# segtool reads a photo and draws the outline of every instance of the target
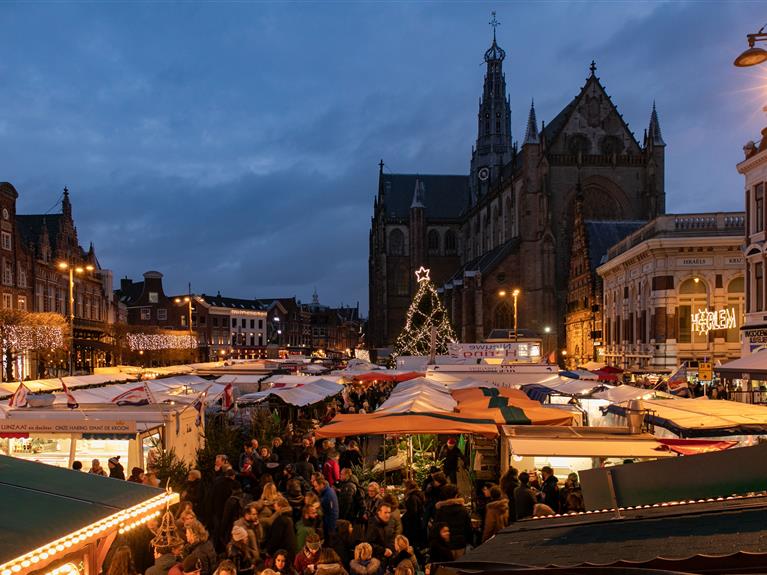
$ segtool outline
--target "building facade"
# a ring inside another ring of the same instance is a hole
[[[48,312],[57,313],[68,319],[72,310],[74,318],[67,339],[66,355],[41,353],[19,358],[14,370],[14,377],[51,377],[68,373],[69,367],[68,355],[72,356],[73,370],[78,373],[90,372],[95,368],[114,364],[114,340],[112,328],[116,315],[116,309],[112,294],[112,273],[101,267],[92,244],[87,251],[80,244],[74,222],[69,190],[65,187],[61,199],[61,213],[18,215],[16,208],[18,193],[11,183],[3,182],[0,186],[0,268],[2,272],[0,289],[2,309],[35,312]],[[69,268],[82,269],[81,273],[72,273],[74,306],[70,306],[69,289]]]
[[[745,159],[736,167],[745,179],[745,195],[746,221],[744,233],[745,281],[746,302],[745,319],[743,330],[742,352],[744,356],[767,347],[767,298],[765,287],[765,275],[767,271],[767,202],[765,197],[767,184],[767,127],[762,133],[762,138],[758,146],[752,140],[744,146]]]
[[[492,328],[511,328],[512,302],[498,294],[520,288],[518,326],[542,333],[545,327],[553,328],[552,337],[563,345],[567,297],[570,252],[577,186],[582,196],[582,213],[584,220],[649,220],[665,212],[664,168],[665,146],[654,106],[642,144],[635,137],[598,79],[595,64],[578,94],[550,123],[538,126],[534,106],[529,112],[522,144],[511,142],[511,116],[503,67],[505,54],[495,39],[485,54],[486,69],[478,113],[477,137],[472,150],[469,176],[390,174],[379,165],[379,182],[371,219],[369,265],[370,310],[368,332],[369,347],[390,347],[403,328],[405,315],[416,288],[414,271],[423,265],[432,269],[432,277],[440,288],[459,339],[466,342],[482,341]]]
[[[686,362],[694,367],[700,361],[724,363],[740,356],[740,332],[744,319],[745,286],[742,247],[745,217],[743,211],[713,213],[664,215],[649,222],[609,249],[604,263],[596,269],[603,283],[603,316],[604,351],[598,360],[626,369],[667,372]]]

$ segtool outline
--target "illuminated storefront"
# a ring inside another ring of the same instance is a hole
[[[740,330],[744,319],[745,286],[743,270],[744,260],[740,247],[743,241],[744,215],[738,212],[702,214],[664,215],[650,222],[608,250],[604,262],[597,270],[603,281],[603,306],[604,360],[609,364],[637,372],[667,373],[686,361],[693,373],[698,362],[723,363],[741,356]]]

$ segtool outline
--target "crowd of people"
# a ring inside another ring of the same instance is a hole
[[[413,575],[430,572],[433,565],[456,560],[470,547],[486,541],[511,522],[531,516],[582,509],[582,498],[575,473],[560,490],[551,468],[543,467],[542,477],[510,469],[497,484],[487,483],[477,487],[477,493],[461,493],[452,476],[463,455],[453,438],[445,446],[442,468],[434,466],[421,484],[407,479],[403,491],[387,489],[372,480],[362,485],[353,472],[361,467],[363,458],[357,440],[315,442],[311,435],[294,444],[280,438],[273,439],[270,446],[261,446],[255,438],[245,444],[237,462],[217,455],[212,476],[205,478],[197,468],[190,471],[173,519],[178,538],[171,540],[163,539],[158,521],[151,522],[128,542],[131,562],[116,559],[117,552],[110,562],[109,575]],[[473,514],[465,496],[474,497]]]

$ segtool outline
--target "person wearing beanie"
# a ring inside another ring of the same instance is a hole
[[[236,569],[237,575],[252,575],[255,571],[255,567],[258,561],[259,557],[252,549],[248,543],[249,536],[247,531],[244,527],[238,526],[234,526],[231,530],[231,540],[227,546],[227,557],[234,565]]]
[[[307,536],[305,546],[296,556],[293,564],[294,568],[299,575],[305,575],[306,573],[313,572],[320,558],[321,542],[319,535],[315,534],[311,534]]]
[[[123,480],[127,479],[125,477],[124,469],[120,462],[119,463],[120,456],[116,456],[108,459],[109,477]]]
[[[137,467],[132,468],[130,477],[128,479],[129,482],[139,483],[143,483],[144,479],[144,469]]]

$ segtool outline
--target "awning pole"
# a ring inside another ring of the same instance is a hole
[[[75,459],[76,454],[77,434],[70,434],[70,448],[69,453],[68,468],[71,470]]]

